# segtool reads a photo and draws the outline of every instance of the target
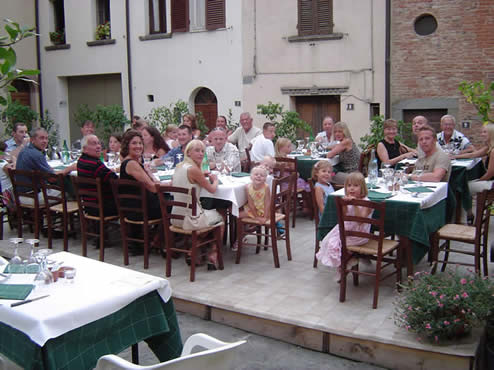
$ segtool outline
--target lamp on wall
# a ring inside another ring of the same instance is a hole
[[[354,105],[353,103],[349,103],[348,105],[347,103],[346,110],[349,111],[353,111],[354,109]]]

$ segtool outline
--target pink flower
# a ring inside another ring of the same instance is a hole
[[[464,285],[468,282],[467,281],[465,278],[462,278],[460,281],[461,284]]]
[[[470,296],[466,293],[468,292],[463,292],[462,295],[463,298],[467,298]]]
[[[444,323],[445,326],[446,324],[446,326],[450,324],[450,322],[446,320],[442,323]]]
[[[460,297],[457,293],[454,298],[454,300],[460,299]]]
[[[412,311],[412,306],[408,306],[408,310],[411,311]]]
[[[455,323],[459,322],[461,320],[457,318],[457,319],[454,320]]]
[[[438,302],[438,307],[442,308],[444,305],[445,304],[439,303]]]
[[[438,336],[435,336],[434,338],[437,343],[438,341]]]
[[[427,329],[431,329],[431,327],[430,323],[427,323],[425,327]]]
[[[439,298],[442,299],[445,297],[444,293],[443,295],[442,293]]]
[[[435,295],[436,297],[438,293],[434,291],[431,291],[430,294],[435,297]]]

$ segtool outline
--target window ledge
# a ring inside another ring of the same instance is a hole
[[[70,49],[70,44],[59,44],[55,45],[45,46],[45,50],[48,51],[59,50]]]
[[[167,39],[172,38],[172,33],[159,33],[157,34],[150,34],[142,36],[139,36],[139,40],[142,41],[158,40],[163,39]]]
[[[96,46],[107,45],[116,43],[116,39],[106,39],[104,40],[100,40],[88,41],[86,42],[88,47]]]
[[[342,33],[331,33],[333,34],[319,35],[294,36],[290,36],[286,39],[290,42],[307,42],[311,41],[332,40],[339,40],[343,38],[344,34]]]

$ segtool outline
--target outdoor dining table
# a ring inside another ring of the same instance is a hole
[[[387,191],[383,190],[384,185],[380,184],[379,189],[369,190],[369,200],[386,201],[385,232],[398,235],[407,251],[407,275],[413,274],[413,265],[419,262],[427,252],[430,245],[429,236],[446,223],[446,201],[448,184],[444,182],[434,183],[425,182],[420,186],[413,184],[407,185],[404,190],[397,191],[393,196]],[[344,196],[344,189],[340,189],[329,196],[323,213],[321,217],[318,232],[318,237],[321,241],[327,233],[338,223],[334,196]],[[413,192],[415,187],[418,192]]]
[[[61,252],[48,256],[49,260],[77,268],[73,284],[62,279],[52,284],[38,283],[26,298],[30,299],[49,294],[48,297],[15,307],[11,307],[12,300],[0,299],[0,353],[25,369],[90,369],[94,368],[100,356],[111,353],[115,354],[144,340],[161,362],[181,356],[182,343],[175,310],[171,296],[171,288],[169,282],[165,279],[75,255],[67,252]],[[0,288],[12,284],[33,284],[35,274],[16,274],[12,273],[9,278],[0,282]]]
[[[289,154],[288,157],[297,159],[297,170],[301,178],[307,181],[311,176],[312,168],[318,161],[325,160],[329,161],[332,164],[333,168],[337,166],[339,162],[339,155],[329,159],[324,155],[326,154],[322,154],[317,158],[313,158],[313,157],[300,154]]]

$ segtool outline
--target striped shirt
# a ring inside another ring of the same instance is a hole
[[[112,208],[115,208],[113,195],[110,180],[118,178],[116,174],[105,166],[103,162],[98,158],[92,157],[84,153],[83,152],[77,163],[77,168],[78,176],[96,179],[98,177],[102,179],[102,188],[103,198],[105,201],[105,207],[107,201],[111,202]],[[95,191],[97,190],[85,184],[80,184],[80,188]],[[90,201],[96,201],[96,198],[85,197],[85,200]]]

